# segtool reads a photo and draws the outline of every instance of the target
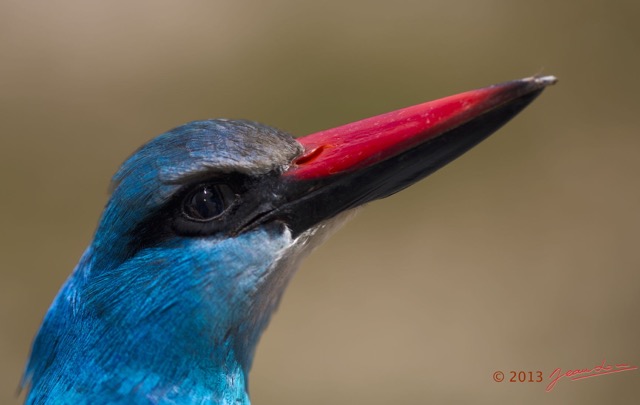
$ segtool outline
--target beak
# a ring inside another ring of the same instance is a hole
[[[280,217],[297,234],[341,212],[379,198],[384,198],[405,188],[432,173],[464,153],[494,132],[522,110],[548,86],[557,82],[553,76],[527,78],[478,89],[384,114],[296,139],[303,145],[305,152],[294,160],[281,177],[281,203],[268,217]]]

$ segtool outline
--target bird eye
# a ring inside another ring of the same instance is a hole
[[[190,219],[198,221],[207,221],[215,218],[222,214],[235,198],[235,195],[229,187],[223,184],[209,184],[207,185],[201,185],[197,187],[187,195],[183,201],[183,213]]]

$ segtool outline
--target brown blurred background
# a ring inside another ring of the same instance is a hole
[[[110,176],[134,149],[155,135],[190,120],[216,117],[251,118],[301,135],[401,107],[498,82],[539,73],[556,75],[561,79],[520,116],[485,143],[425,181],[389,199],[371,204],[304,263],[260,345],[250,379],[254,404],[451,403],[496,404],[637,403],[640,392],[640,370],[578,381],[561,381],[552,393],[544,393],[545,383],[493,383],[493,371],[542,370],[546,378],[555,368],[591,368],[602,361],[640,364],[638,312],[640,301],[639,129],[640,5],[639,1],[402,1],[280,1],[112,1],[2,2],[0,6],[0,169],[2,180],[0,254],[0,404],[17,404],[16,390],[32,339],[52,299],[89,242],[106,198]]]

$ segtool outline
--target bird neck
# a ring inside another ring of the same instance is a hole
[[[93,259],[90,249],[83,257],[77,269],[60,292],[45,319],[34,344],[26,376],[32,385],[26,402],[36,404],[54,398],[60,403],[169,403],[176,404],[207,403],[242,405],[249,404],[247,376],[254,347],[246,347],[254,342],[222,327],[216,328],[205,312],[190,310],[199,303],[183,300],[184,306],[172,305],[151,313],[132,314],[128,309],[120,313],[112,309],[94,305],[102,292],[93,290],[95,279],[87,283]],[[129,284],[128,288],[138,288]]]

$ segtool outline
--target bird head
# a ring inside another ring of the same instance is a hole
[[[551,77],[536,77],[493,86],[410,107],[297,139],[279,130],[249,121],[213,120],[190,122],[155,138],[132,155],[115,174],[111,194],[92,243],[52,305],[35,340],[26,376],[31,385],[28,401],[35,403],[47,398],[64,398],[63,402],[84,403],[120,402],[221,403],[248,403],[247,378],[257,342],[300,260],[354,208],[397,192],[445,165],[481,141],[518,113],[555,79]]]

